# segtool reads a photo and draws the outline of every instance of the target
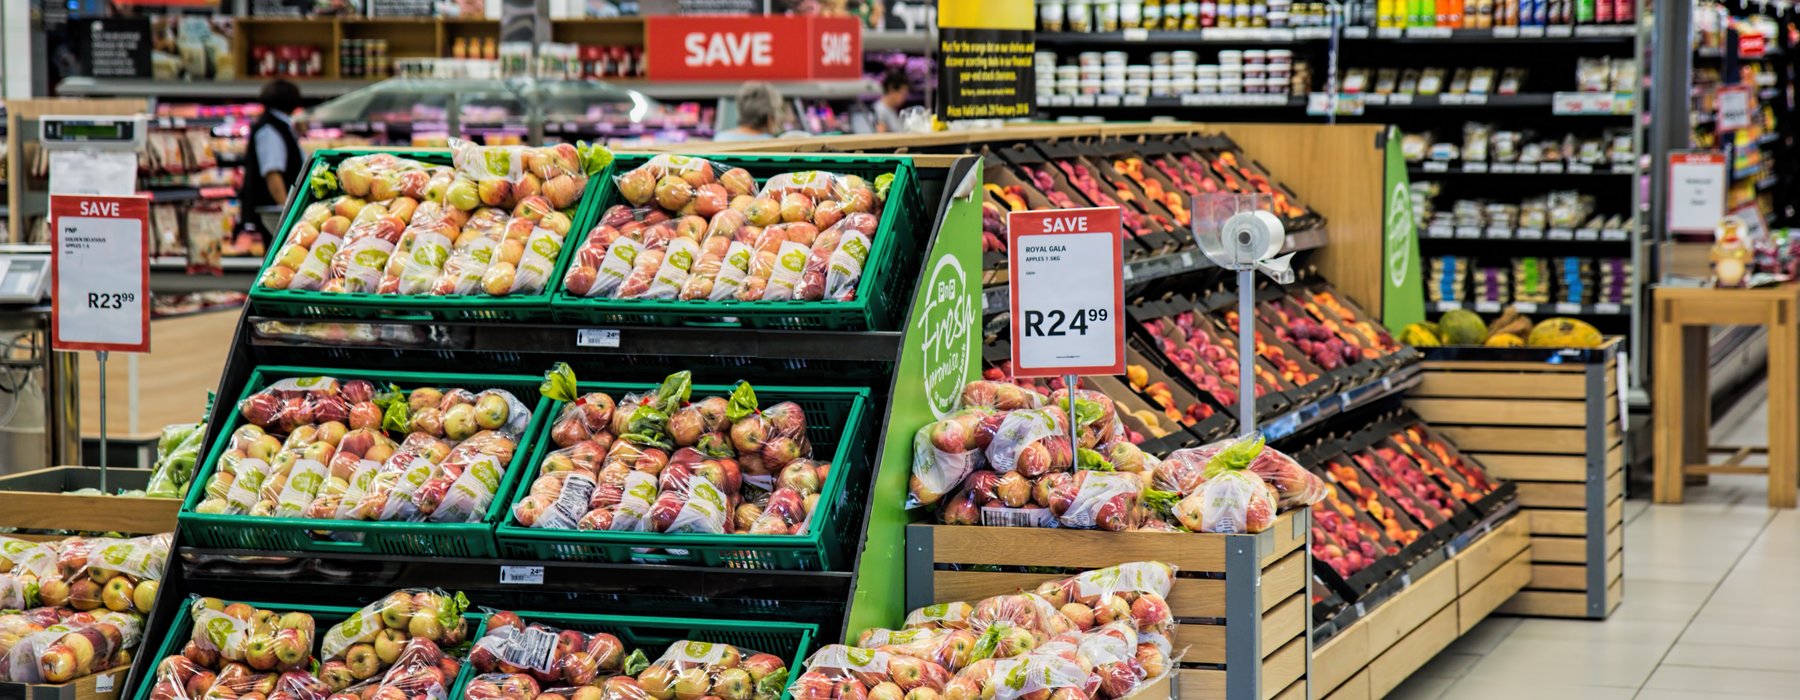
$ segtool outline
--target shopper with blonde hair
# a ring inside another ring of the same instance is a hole
[[[782,95],[774,86],[766,82],[754,81],[745,84],[736,95],[737,127],[717,133],[715,141],[747,141],[773,138],[781,132],[785,107]]]

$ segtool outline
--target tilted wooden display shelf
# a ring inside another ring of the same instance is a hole
[[[100,488],[100,469],[96,467],[62,466],[0,476],[0,515],[0,528],[116,532],[135,535],[173,532],[181,503],[179,499],[70,494],[65,492],[85,488]],[[106,490],[143,490],[150,481],[151,470],[112,468],[107,470]],[[9,536],[27,539],[62,539],[62,536],[48,537],[15,534]]]
[[[1268,530],[1252,535],[1104,531],[913,524],[907,528],[906,591],[908,609],[940,602],[969,600],[1026,590],[1069,574],[974,571],[969,567],[1054,567],[1074,572],[1145,560],[1166,561],[1178,574],[1168,601],[1179,624],[1174,647],[1185,650],[1174,682],[1177,697],[1238,700],[1307,699],[1310,554],[1306,544],[1311,521],[1309,511],[1302,509],[1282,513]]]
[[[1622,338],[1612,338],[1600,348],[1585,350],[1533,348],[1429,348],[1423,380],[1405,403],[1496,476],[1515,481],[1524,515],[1529,518],[1534,556],[1530,586],[1500,609],[1509,614],[1601,619],[1609,615],[1622,599],[1622,520],[1625,458],[1620,419],[1618,361]]]
[[[1367,613],[1362,618],[1317,647],[1312,657],[1311,676],[1313,697],[1329,700],[1367,700],[1383,697],[1444,648],[1469,631],[1527,583],[1533,559],[1528,514],[1520,513],[1501,523]]]

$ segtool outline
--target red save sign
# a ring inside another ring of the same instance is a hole
[[[776,16],[667,15],[646,17],[647,77],[652,80],[703,80],[710,81],[852,79],[861,77],[861,23],[851,18]]]
[[[1766,54],[1767,44],[1767,38],[1760,34],[1752,33],[1740,33],[1738,39],[1738,55],[1743,58],[1760,58]]]
[[[52,348],[59,350],[85,350],[133,352],[149,352],[150,296],[148,286],[148,198],[144,196],[50,195],[52,241],[51,272],[52,320]]]

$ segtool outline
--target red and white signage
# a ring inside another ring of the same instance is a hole
[[[693,80],[716,81],[852,79],[862,77],[861,23],[856,19],[789,16],[661,15],[646,17],[647,77],[652,80]]]
[[[1742,58],[1761,58],[1766,54],[1767,46],[1767,37],[1757,33],[1739,33],[1738,38],[1738,55]]]
[[[1718,152],[1680,152],[1670,154],[1666,219],[1666,227],[1669,231],[1687,233],[1713,233],[1725,211],[1727,180],[1725,155]]]
[[[1008,220],[1008,236],[1013,375],[1017,377],[1074,375],[1117,375],[1125,372],[1123,300],[1122,224],[1119,207],[1010,212]]]
[[[57,350],[148,352],[150,345],[148,196],[50,195],[52,240],[51,277],[52,311],[52,347]]]

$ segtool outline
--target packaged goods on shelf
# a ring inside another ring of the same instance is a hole
[[[1458,302],[1467,300],[1468,281],[1471,275],[1471,261],[1468,257],[1448,256],[1435,256],[1431,258],[1426,287],[1428,301],[1435,302],[1454,301]]]

